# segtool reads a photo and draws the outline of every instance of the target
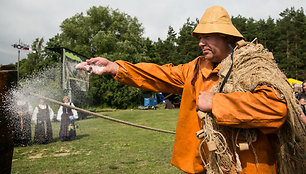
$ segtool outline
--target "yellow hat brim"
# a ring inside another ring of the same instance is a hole
[[[199,34],[206,34],[217,33],[234,36],[237,37],[243,38],[242,34],[231,24],[227,23],[219,24],[208,24],[210,23],[203,24],[199,23],[195,29],[192,34],[195,38],[199,39]]]

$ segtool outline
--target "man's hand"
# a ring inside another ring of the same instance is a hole
[[[211,112],[212,110],[212,99],[214,95],[210,92],[200,92],[198,98],[197,106],[197,110],[200,110],[204,112]]]
[[[83,62],[79,64],[75,67],[76,69],[83,70],[89,72],[91,72],[98,75],[105,75],[109,74],[115,76],[119,69],[119,65],[118,64],[108,60],[108,59],[103,58],[99,57],[95,57],[97,58],[92,58],[88,60],[85,61],[87,62]]]

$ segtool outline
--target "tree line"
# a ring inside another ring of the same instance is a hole
[[[171,63],[175,65],[186,63],[201,55],[201,51],[198,45],[198,40],[192,37],[192,32],[199,21],[199,19],[192,21],[189,17],[177,33],[172,26],[169,26],[167,36],[165,40],[159,38],[157,42],[143,36],[144,28],[137,18],[108,7],[94,6],[88,10],[86,14],[80,13],[64,20],[60,26],[61,32],[57,34],[46,42],[45,46],[43,46],[44,38],[36,38],[32,45],[33,52],[29,53],[26,58],[20,62],[20,77],[24,78],[29,77],[41,71],[47,67],[54,66],[60,66],[60,55],[45,48],[54,47],[65,47],[88,57],[105,57],[112,61],[119,60],[125,60],[132,63],[145,62],[151,62],[161,65]],[[272,19],[272,18],[256,20],[252,18],[246,18],[239,15],[235,17],[231,17],[233,23],[245,38],[248,41],[252,41],[255,37],[266,48],[274,54],[274,58],[281,70],[289,77],[301,80],[306,79],[305,65],[306,55],[305,51],[306,45],[305,30],[306,32],[306,20],[303,8],[298,9],[292,8],[285,9],[280,15],[280,19]],[[84,95],[91,101],[90,105],[120,108],[127,108],[137,106],[143,104],[143,95],[152,93],[147,91],[130,87],[119,83],[110,77],[92,75],[90,79],[90,90]],[[76,103],[79,107],[85,103]]]

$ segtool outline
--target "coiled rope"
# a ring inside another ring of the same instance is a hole
[[[89,114],[95,116],[112,121],[119,123],[136,127],[150,130],[165,133],[174,134],[177,132],[165,130],[149,127],[132,123],[117,119],[113,118],[97,113],[96,113],[83,109],[73,106],[68,105],[61,102],[57,101],[56,100],[45,97],[38,94],[32,93],[29,94],[31,95],[40,98],[41,98],[47,101],[64,106],[65,107],[76,110],[83,113]]]
[[[199,147],[200,156],[204,166],[207,171],[207,174],[220,174],[227,173],[231,172],[233,166],[237,172],[242,170],[240,161],[237,153],[233,154],[230,149],[226,139],[224,135],[220,132],[220,128],[215,122],[211,114],[202,112],[203,111],[198,111],[197,113],[199,117],[203,124],[203,129],[197,132],[196,134],[199,139],[201,139],[201,143]],[[209,152],[209,156],[207,156],[204,149],[205,149],[206,144]],[[236,159],[237,163],[234,163]],[[235,155],[235,160],[234,158]]]

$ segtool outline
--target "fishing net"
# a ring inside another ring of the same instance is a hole
[[[280,151],[278,157],[278,172],[283,174],[292,173],[303,173],[303,167],[304,163],[302,155],[304,154],[305,144],[305,127],[299,118],[302,111],[298,101],[295,97],[291,86],[287,80],[286,76],[281,72],[277,65],[271,52],[268,52],[261,44],[249,43],[240,40],[233,54],[233,59],[229,56],[221,62],[221,67],[218,75],[220,78],[219,83],[210,90],[214,93],[219,92],[221,86],[223,86],[222,93],[243,92],[251,91],[260,85],[265,85],[271,87],[274,91],[275,95],[282,99],[286,100],[288,109],[286,122],[281,128],[278,134],[280,145]],[[256,152],[252,145],[256,140],[256,132],[252,129],[243,129],[239,132],[233,128],[217,125],[210,112],[204,115],[198,117],[203,120],[203,132],[197,133],[202,134],[202,143],[200,147],[200,154],[205,167],[208,173],[226,173],[230,171],[236,173],[242,170],[239,157],[236,151],[236,147],[250,146],[257,160]],[[209,157],[203,157],[203,142],[207,143],[214,142],[213,146],[217,146],[217,149],[209,150]],[[236,132],[236,135],[243,134],[246,140],[245,144],[237,145],[233,132]],[[232,70],[224,86],[221,84],[232,66]],[[281,94],[277,95],[276,91]],[[229,144],[225,141],[232,142]],[[229,141],[229,136],[232,139]],[[228,137],[222,138],[219,137]]]

